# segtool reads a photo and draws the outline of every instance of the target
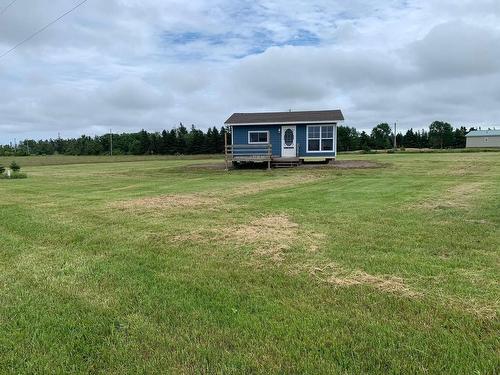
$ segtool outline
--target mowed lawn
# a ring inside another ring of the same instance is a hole
[[[0,373],[92,373],[111,374],[160,373],[457,374],[494,374],[499,372],[500,229],[500,153],[345,155],[340,159],[369,160],[384,164],[380,169],[348,169],[240,170],[228,172],[211,167],[215,160],[182,160],[177,158],[108,163],[36,166],[47,163],[44,158],[19,159],[30,178],[23,180],[0,180]]]

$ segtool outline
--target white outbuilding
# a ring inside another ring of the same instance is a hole
[[[466,148],[500,148],[500,130],[476,130],[469,132],[466,136]]]

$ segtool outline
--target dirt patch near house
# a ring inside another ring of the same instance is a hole
[[[144,209],[159,210],[181,208],[193,208],[212,207],[222,202],[219,198],[194,194],[181,194],[179,195],[166,195],[151,197],[147,197],[130,200],[115,202],[110,204],[111,207],[129,210],[146,210]]]
[[[371,161],[361,160],[337,160],[329,164],[319,163],[306,163],[299,166],[300,169],[359,169],[380,168],[385,167],[388,165],[387,164]],[[191,164],[182,168],[193,170],[216,170],[221,171],[225,170],[225,162],[215,162],[213,163],[203,163]],[[252,169],[266,169],[265,165],[262,168],[256,167]],[[233,169],[231,165],[229,169]]]
[[[388,275],[382,275],[378,276],[369,274],[363,271],[358,270],[348,271],[336,264],[331,263],[321,267],[317,266],[310,267],[309,273],[316,278],[326,283],[335,285],[339,287],[349,287],[359,285],[364,285],[369,286],[381,291],[391,293],[403,295],[411,297],[416,297],[421,295],[421,293],[412,290],[407,286],[402,278]]]
[[[416,204],[410,206],[414,208],[429,209],[467,208],[472,204],[475,195],[482,192],[485,184],[481,182],[470,182],[466,183],[462,183],[447,189],[443,195],[425,200]]]
[[[322,168],[329,169],[327,168],[342,169],[365,169],[380,168],[388,166],[385,164],[372,161],[358,160],[337,160],[333,162],[326,164],[302,164],[299,168]]]

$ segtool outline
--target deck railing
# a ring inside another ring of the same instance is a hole
[[[239,162],[237,161],[250,162],[270,162],[272,157],[272,144],[241,144],[239,145],[227,145],[225,148],[226,163],[230,161]]]
[[[226,147],[227,151],[227,154],[234,158],[251,158],[253,157],[258,158],[262,158],[266,159],[271,157],[272,153],[272,148],[271,144],[242,144],[240,145],[229,145]]]

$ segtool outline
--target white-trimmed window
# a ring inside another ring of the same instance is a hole
[[[267,131],[249,131],[248,134],[248,143],[251,144],[268,144],[269,142],[269,132]]]
[[[308,125],[307,128],[307,152],[329,152],[334,151],[334,125]]]

